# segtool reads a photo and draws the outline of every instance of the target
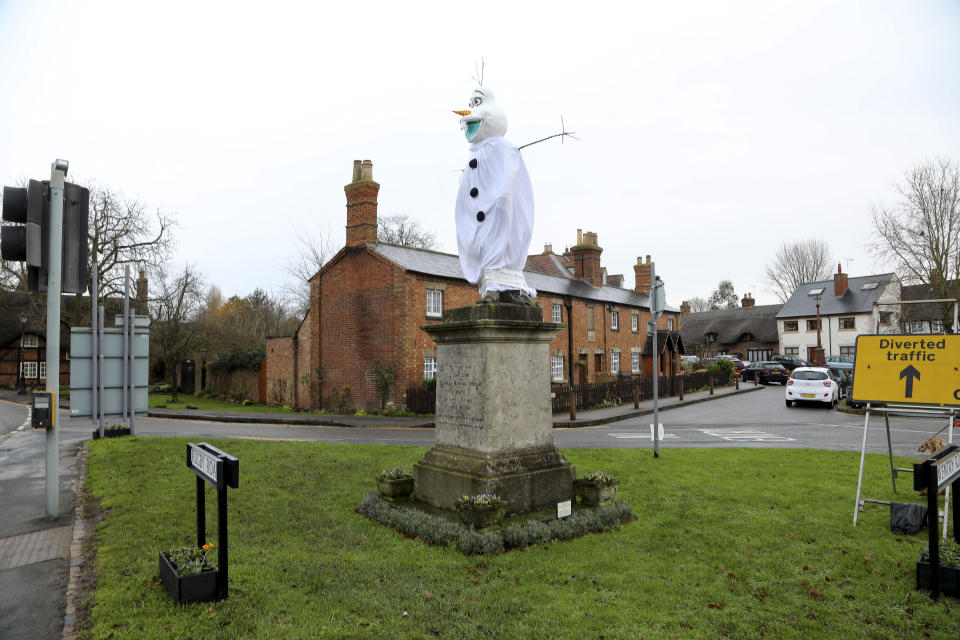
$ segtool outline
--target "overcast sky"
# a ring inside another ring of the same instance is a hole
[[[891,270],[870,253],[870,206],[896,200],[893,186],[910,166],[931,156],[960,157],[960,1],[948,0],[567,3],[559,2],[179,2],[0,0],[0,180],[9,185],[22,178],[47,179],[54,158],[70,160],[69,180],[96,180],[177,217],[176,262],[193,264],[226,295],[279,289],[294,234],[327,232],[337,247],[344,245],[345,197],[354,159],[372,159],[381,215],[408,213],[436,232],[442,250],[455,254],[454,201],[468,147],[452,109],[465,109],[479,61],[509,120],[507,138],[519,145],[560,131],[560,116],[581,141],[540,143],[523,151],[535,192],[536,216],[531,253],[575,244],[577,228],[597,233],[608,273],[624,273],[631,288],[636,257],[652,254],[671,304],[710,293],[721,279],[731,279],[739,295],[751,291],[760,303],[775,303],[763,274],[779,243],[811,237],[824,239],[852,277]]]

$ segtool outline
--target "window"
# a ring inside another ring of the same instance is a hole
[[[840,317],[839,320],[839,329],[846,330],[855,329],[855,317]]]
[[[817,319],[807,319],[806,322],[806,327],[807,331],[816,331],[818,328],[818,323]]]
[[[24,378],[29,379],[36,379],[38,372],[38,362],[22,362],[21,364],[22,374]]]
[[[924,321],[910,321],[908,324],[908,333],[922,333],[924,330]]]
[[[872,283],[867,283],[863,285],[862,284],[861,290],[871,290],[876,289],[879,283],[877,282],[870,282]]]
[[[631,314],[631,328],[632,332],[636,333],[639,329],[639,314]]]
[[[772,355],[772,351],[769,349],[747,349],[747,360],[751,362],[757,362],[768,361]]]
[[[706,334],[705,335],[705,342],[708,343],[715,343],[717,339],[718,335],[719,334],[713,333],[708,333]]]
[[[932,333],[944,333],[943,321],[931,321],[930,325],[930,329]]]
[[[594,307],[588,306],[586,309],[586,328],[589,333],[595,331],[595,320]]]
[[[46,374],[47,364],[45,361],[39,363],[39,375],[40,379],[46,379]]]
[[[631,369],[633,373],[640,373],[640,352],[631,352]]]
[[[814,296],[823,294],[824,288],[822,287],[819,288],[815,288],[810,290],[808,294],[808,295],[812,295]]]
[[[442,317],[442,291],[438,290],[428,289],[426,292],[426,317]]]
[[[784,327],[784,332],[799,332],[799,322],[796,320],[785,320],[783,325]]]
[[[849,346],[839,346],[839,355],[846,356],[851,356],[851,357],[855,356],[856,347],[853,345]]]
[[[668,318],[667,321],[668,326],[668,330],[673,330],[674,328],[674,319],[672,318]]]
[[[423,375],[424,379],[433,379],[436,377],[437,369],[437,362],[435,357],[424,357],[424,373]]]
[[[34,348],[38,347],[38,336],[34,334],[25,334],[22,338],[22,346],[25,348]]]
[[[557,323],[562,323],[562,304],[553,303],[552,306],[552,322]]]
[[[551,376],[553,380],[564,380],[564,356],[551,356]]]
[[[617,331],[619,328],[619,313],[616,309],[611,312],[611,330]]]
[[[880,311],[879,314],[879,325],[891,325],[892,312],[886,311]]]
[[[784,347],[784,355],[788,356],[799,357],[799,347]]]
[[[611,365],[611,370],[610,368],[612,374],[618,374],[620,371],[620,352],[611,352],[611,357],[610,361]]]

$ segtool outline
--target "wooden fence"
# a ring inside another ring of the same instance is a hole
[[[639,400],[647,400],[653,398],[653,379],[648,377],[620,376],[616,380],[607,382],[576,384],[571,387],[565,383],[555,383],[551,384],[553,414],[569,411],[570,392],[575,393],[577,410],[585,410],[593,408],[607,400],[622,404],[633,403],[634,388],[639,387]],[[726,386],[729,382],[729,374],[702,371],[680,376],[660,376],[658,383],[658,395],[662,398],[678,395],[681,379],[686,393],[709,385],[711,376],[715,386]],[[406,390],[406,405],[408,409],[419,414],[435,413],[436,401],[435,388],[428,390],[418,387],[411,387]]]

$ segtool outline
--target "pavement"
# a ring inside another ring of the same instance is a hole
[[[85,475],[85,443],[92,436],[92,424],[86,419],[73,423],[68,417],[67,404],[62,401],[59,428],[59,517],[49,518],[46,513],[44,452],[46,436],[25,424],[29,413],[24,410],[24,424],[0,437],[0,640],[73,640],[75,636],[75,598],[83,555],[84,523],[78,501]],[[397,426],[431,428],[433,418],[386,418],[378,416],[335,416],[188,410],[152,409],[147,416],[179,420],[204,420],[224,422],[353,427],[362,428]],[[575,419],[563,413],[554,416],[554,428],[573,428],[605,424],[653,413],[653,400],[645,400],[634,406],[632,402],[616,407],[578,411]],[[763,388],[748,384],[741,388],[727,387],[685,394],[683,401],[676,397],[659,399],[658,409],[664,411]],[[13,390],[0,390],[0,402],[25,405],[29,396],[19,396]]]

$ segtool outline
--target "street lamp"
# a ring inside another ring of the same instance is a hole
[[[25,381],[23,368],[24,358],[24,344],[23,346],[25,330],[28,318],[28,314],[24,311],[19,314],[19,317],[21,325],[21,334],[18,355],[18,372],[17,393],[20,395],[24,395],[26,391]]]

